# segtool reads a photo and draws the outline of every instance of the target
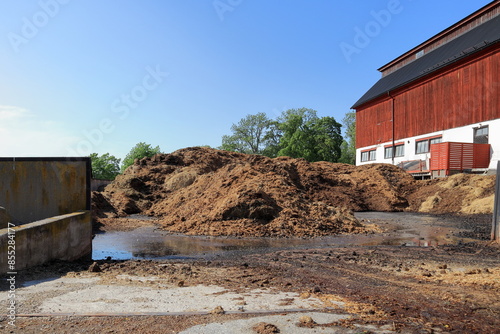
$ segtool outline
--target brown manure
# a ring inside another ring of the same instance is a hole
[[[441,204],[450,203],[445,197],[446,185],[439,186],[437,182],[428,183],[415,181],[410,175],[399,168],[389,164],[373,164],[361,166],[323,162],[310,163],[305,160],[282,157],[273,159],[257,155],[249,155],[207,148],[193,147],[138,160],[100,194],[94,193],[94,219],[98,221],[133,214],[142,214],[157,217],[160,224],[166,230],[194,235],[230,236],[310,237],[336,234],[366,232],[365,227],[353,216],[353,211],[389,211],[418,210],[427,197],[439,195]],[[451,180],[467,184],[467,191],[479,194],[477,189],[473,189],[474,184],[480,184],[479,180],[467,179],[467,183],[463,180]],[[428,212],[435,201],[422,206]],[[434,188],[430,193],[421,188],[430,185]],[[491,196],[490,189],[481,192],[482,196]],[[428,196],[424,199],[415,197],[416,193]],[[465,199],[468,205],[474,204],[472,200]],[[488,189],[493,182],[487,179]]]

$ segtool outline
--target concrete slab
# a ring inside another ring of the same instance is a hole
[[[311,317],[318,325],[331,323],[350,317],[347,315],[343,315],[331,313],[311,312],[306,313],[294,313],[290,314],[266,316],[216,323],[194,326],[178,334],[232,334],[236,333],[243,334],[256,334],[257,332],[251,328],[262,322],[276,326],[279,330],[279,333],[310,334],[317,333],[335,333],[350,334],[368,332],[376,334],[389,334],[394,332],[385,328],[380,328],[369,325],[370,329],[360,326],[355,329],[351,329],[340,327],[322,327],[320,326],[311,328],[298,326],[300,318],[306,316]]]
[[[327,324],[351,317],[345,314],[335,314],[332,305],[343,309],[343,303],[330,299],[325,302],[311,295],[306,298],[297,293],[285,292],[272,288],[250,289],[235,292],[216,285],[201,285],[181,287],[168,286],[164,280],[153,277],[142,276],[118,275],[112,283],[101,277],[92,276],[51,278],[23,283],[16,291],[16,299],[19,304],[18,314],[25,314],[29,316],[69,316],[73,315],[86,316],[103,315],[110,316],[155,315],[174,315],[207,314],[220,306],[227,313],[246,313],[255,316],[250,318],[195,326],[183,331],[184,334],[237,333],[255,334],[254,326],[262,322],[274,325],[283,333],[305,334],[312,333],[339,333],[352,334],[366,332],[381,334],[389,334],[394,333],[389,326],[381,327],[365,325],[357,325],[353,328],[334,327],[322,327],[321,324]],[[314,322],[319,325],[312,328],[298,326],[300,317],[311,317]],[[1,291],[0,296],[0,304],[7,300],[7,291]],[[259,313],[271,313],[274,315],[258,316]],[[154,282],[154,287],[146,286]]]
[[[248,289],[237,292],[229,291],[222,287],[213,285],[208,286],[202,285],[179,287],[174,287],[163,284],[162,280],[155,281],[153,277],[136,277],[132,280],[127,276],[121,276],[112,283],[107,284],[98,277],[66,277],[27,282],[16,290],[16,298],[19,303],[18,313],[30,313],[59,314],[64,313],[78,315],[101,314],[174,313],[207,313],[219,306],[227,312],[245,312],[280,311],[303,309],[308,310],[324,309],[335,305],[341,308],[344,303],[328,300],[328,305],[323,301],[311,295],[305,298],[297,293],[280,291],[272,288]],[[0,299],[7,300],[7,291],[0,293]],[[155,287],[146,286],[154,282]]]
[[[67,293],[44,301],[40,308],[40,312],[45,313],[57,312],[86,313],[102,313],[151,312],[208,312],[219,306],[228,311],[234,311],[243,310],[247,311],[258,310],[289,309],[303,308],[308,309],[323,307],[323,303],[315,298],[302,299],[298,294],[277,291],[251,290],[241,294],[227,291],[223,287],[201,285],[195,286],[163,289],[159,289],[137,286],[105,285],[95,285],[84,289]]]

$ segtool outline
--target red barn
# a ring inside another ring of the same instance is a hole
[[[418,176],[443,176],[454,172],[473,171],[485,171],[495,169],[500,156],[500,87],[499,83],[500,65],[500,0],[492,2],[380,68],[383,77],[357,101],[352,108],[356,110],[356,164],[376,163],[395,163]]]

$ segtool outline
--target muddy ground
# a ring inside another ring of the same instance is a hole
[[[316,298],[324,302],[322,311],[350,315],[349,319],[321,325],[306,321],[301,325],[326,333],[500,333],[500,246],[489,243],[495,176],[457,174],[445,179],[419,182],[397,167],[384,164],[354,166],[321,162],[309,163],[302,159],[280,158],[274,159],[204,148],[188,148],[171,153],[138,160],[101,193],[93,192],[92,206],[95,229],[100,231],[129,230],[154,223],[166,231],[194,235],[293,238],[362,233],[379,233],[388,228],[397,234],[400,228],[393,222],[369,222],[357,219],[353,211],[401,211],[440,214],[460,213],[452,218],[455,237],[464,238],[462,243],[427,247],[389,246],[310,247],[233,255],[228,254],[209,259],[104,261],[69,263],[56,262],[18,273],[18,283],[55,277],[93,279],[123,288],[123,294],[127,295],[127,286],[120,277],[139,277],[129,285],[169,283],[171,287],[218,286],[236,293],[258,288]],[[177,333],[196,325],[258,316],[246,312],[181,315],[134,315],[138,310],[125,315],[91,316],[70,316],[41,314],[41,304],[60,292],[54,290],[34,295],[20,303],[15,330],[9,327],[5,316],[0,316],[0,333]],[[261,324],[252,331],[258,333],[277,333],[275,324]],[[155,222],[130,219],[133,214],[151,216]],[[330,301],[342,301],[344,306],[340,308]],[[100,270],[88,271],[97,265]]]
[[[488,241],[491,221],[488,214],[455,217],[456,227],[469,229],[465,236],[472,242],[432,247],[377,246],[285,250],[234,257],[222,256],[212,260],[156,261],[97,261],[102,272],[88,273],[92,261],[75,263],[51,263],[18,274],[19,279],[26,281],[56,276],[75,277],[93,275],[111,283],[120,275],[126,274],[141,277],[155,277],[164,279],[176,286],[217,285],[233,291],[240,291],[250,288],[273,288],[287,292],[296,292],[304,296],[312,295],[325,300],[332,298],[345,302],[345,307],[333,311],[354,315],[351,319],[342,321],[318,328],[324,329],[335,325],[347,329],[357,324],[369,324],[388,327],[392,332],[411,333],[498,333],[500,308],[500,247]],[[18,317],[15,331],[8,327],[4,316],[0,321],[0,331],[10,333],[175,333],[198,324],[227,321],[231,319],[253,317],[257,315],[244,314],[217,314],[182,316],[137,316],[81,317],[77,316],[43,317]],[[25,312],[36,312],[36,305],[25,305]]]

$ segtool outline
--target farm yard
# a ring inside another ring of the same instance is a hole
[[[145,333],[246,333],[492,333],[497,331],[500,308],[500,246],[489,241],[495,176],[460,174],[438,180],[418,181],[396,167],[388,165],[353,166],[329,163],[309,163],[301,159],[279,158],[273,159],[205,148],[190,148],[137,161],[102,192],[93,192],[93,211],[96,236],[148,227],[169,235],[185,235],[203,240],[250,239],[289,240],[277,247],[221,252],[207,255],[154,259],[104,259],[75,262],[53,262],[20,273],[19,306],[16,331],[27,333],[123,333],[134,331]],[[426,237],[419,238],[419,231],[430,226],[442,232],[438,243],[428,243]],[[361,242],[322,242],[331,236],[341,238],[368,238]],[[422,243],[409,242],[404,236],[407,232]],[[393,241],[370,242],[381,235]],[[305,245],[293,246],[297,240],[313,241]],[[7,329],[6,318],[1,318],[0,326]]]
[[[217,0],[212,1],[80,2],[41,0],[30,3],[10,1],[0,13],[10,47],[3,52],[4,82],[0,98],[0,228],[0,328],[0,333],[142,333],[221,334],[322,333],[365,334],[500,333],[500,87],[499,83],[500,0],[351,2],[319,1],[314,3]]]

